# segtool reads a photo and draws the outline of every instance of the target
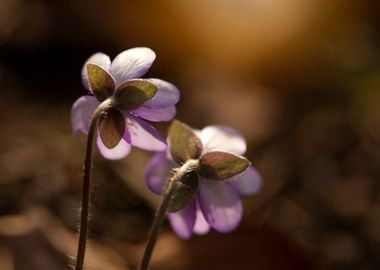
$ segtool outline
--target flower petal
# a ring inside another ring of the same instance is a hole
[[[204,152],[212,150],[223,150],[232,152],[239,155],[243,155],[246,150],[246,143],[242,135],[235,130],[231,128],[224,126],[220,126],[216,125],[214,126],[209,126],[201,130],[200,135],[201,140],[204,146]]]
[[[151,159],[150,159],[146,167],[145,172],[145,177],[147,184],[151,191],[152,191],[158,195],[162,194],[163,187],[168,177],[170,176],[172,169],[176,167],[176,164],[172,161],[166,158],[166,151],[155,154]]]
[[[143,106],[147,108],[163,108],[168,107],[174,105],[178,102],[180,98],[180,94],[179,91],[176,86],[166,81],[160,79],[152,78],[151,78],[147,80],[156,85],[157,89],[155,96],[151,99],[145,102]]]
[[[195,206],[195,199],[192,203],[185,208],[178,212],[174,213],[168,215],[170,223],[173,229],[180,238],[185,239],[189,239],[192,235],[193,229],[195,222],[196,215]]]
[[[100,52],[94,54],[89,58],[87,59],[82,68],[81,75],[82,73],[82,82],[85,88],[89,91],[91,91],[90,88],[90,86],[87,74],[87,64],[94,64],[102,68],[108,72],[111,64],[111,61],[109,57],[105,54]]]
[[[199,201],[197,198],[196,203],[196,219],[194,227],[194,229],[193,229],[196,234],[201,235],[207,234],[210,230],[210,226],[206,220],[200,208]]]
[[[223,233],[229,232],[235,229],[241,221],[242,215],[242,203],[236,191],[224,182],[217,182],[212,180],[202,179],[200,182],[199,197],[199,201],[202,212],[205,218],[212,228]]]
[[[170,106],[170,107],[154,109],[155,108],[149,108],[142,106],[132,111],[135,113],[135,114],[147,120],[155,122],[164,121],[168,121],[172,120],[175,116],[176,112],[176,110],[175,106]]]
[[[83,132],[84,134],[88,134],[89,127],[91,120],[91,118],[94,112],[99,105],[101,103],[93,96],[85,95],[87,96],[83,96],[76,100],[71,109],[71,121],[73,132],[75,133],[79,131]]]
[[[126,120],[126,129],[130,132],[127,132],[128,138],[124,137],[130,144],[139,148],[151,151],[158,151],[158,152],[166,150],[166,145],[164,140],[160,134],[158,133],[156,129],[144,120],[138,117],[134,116],[128,112],[124,111],[124,115]]]
[[[110,72],[116,80],[116,84],[119,85],[128,80],[138,78],[142,76],[148,71],[156,57],[155,53],[151,49],[143,47],[139,47],[126,50],[117,55],[111,63]]]
[[[131,145],[123,139],[120,140],[120,141],[114,148],[110,149],[105,146],[102,141],[99,135],[97,138],[97,145],[100,152],[104,158],[112,160],[116,160],[121,159],[127,156],[129,153],[131,149]]]
[[[241,195],[251,195],[256,193],[260,191],[261,189],[262,183],[262,179],[258,171],[254,168],[250,166],[243,172],[242,173],[228,179],[226,179],[226,182],[235,190]]]

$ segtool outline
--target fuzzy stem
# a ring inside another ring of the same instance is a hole
[[[147,270],[149,265],[152,254],[161,228],[166,216],[169,205],[173,195],[178,191],[178,185],[173,184],[182,178],[187,173],[197,167],[198,161],[196,160],[189,160],[180,168],[175,171],[174,175],[167,179],[168,187],[158,210],[150,231],[148,240],[141,263],[138,270]]]
[[[88,222],[90,199],[90,190],[92,165],[93,153],[93,147],[95,140],[97,132],[96,133],[99,120],[102,114],[109,105],[109,102],[104,102],[100,104],[93,114],[90,125],[88,135],[87,141],[85,158],[84,165],[84,174],[82,192],[82,200],[81,211],[80,224],[78,246],[76,263],[75,270],[82,270],[84,261],[86,247],[86,243],[88,227]]]

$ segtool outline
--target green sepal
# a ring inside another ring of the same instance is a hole
[[[220,151],[213,151],[205,154],[200,158],[199,163],[199,174],[203,177],[207,179],[218,180],[224,180],[228,178],[232,177],[242,172],[247,169],[250,163],[246,158],[232,153]]]
[[[190,127],[182,122],[178,120],[174,120],[169,128],[168,136],[169,140],[170,154],[171,152],[172,158],[179,164],[184,164],[187,160],[192,159],[197,159],[201,155],[202,149],[202,142]]]
[[[170,187],[175,189],[175,191],[172,195],[168,207],[168,212],[171,213],[177,212],[183,209],[191,203],[195,196],[198,190],[199,182],[197,174],[194,170],[187,173],[181,178],[173,182],[169,182],[165,185],[164,190],[166,193]],[[172,187],[169,185],[176,185]]]
[[[110,149],[114,148],[120,141],[123,137],[125,130],[125,122],[123,114],[116,108],[110,107],[102,114],[99,120],[99,134],[102,141],[105,146]]]
[[[145,102],[153,98],[157,91],[157,86],[147,80],[143,79],[133,79],[135,80],[130,80],[126,82],[119,86],[115,92],[114,97],[114,101],[118,107],[122,109],[127,110],[135,109],[139,107]]]
[[[87,75],[91,90],[92,94],[100,101],[103,101],[112,95],[115,89],[115,84],[114,80],[110,74],[105,70],[97,65],[93,64],[88,64],[86,65],[87,71]]]

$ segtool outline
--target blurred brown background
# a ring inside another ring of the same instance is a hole
[[[166,225],[160,238],[152,264],[152,270],[169,269],[361,269],[380,269],[380,63],[380,19],[377,1],[341,0],[245,0],[225,1],[209,0],[177,1],[73,0],[65,1],[43,0],[0,0],[0,89],[1,93],[0,172],[0,270],[53,270],[68,269],[75,250],[85,137],[72,135],[69,114],[71,104],[84,93],[80,80],[80,70],[83,63],[93,52],[102,51],[113,57],[122,50],[136,46],[149,46],[159,55],[147,76],[165,79],[177,85],[182,94],[177,117],[197,128],[212,124],[226,124],[240,130],[247,139],[249,148],[247,155],[262,173],[264,180],[263,190],[259,195],[245,198],[245,217],[238,230],[229,234],[212,233],[186,241],[179,240]],[[132,269],[139,261],[158,200],[145,186],[143,175],[144,166],[151,154],[135,149],[127,159],[117,162],[105,161],[96,154],[94,180],[94,192],[88,260],[88,269],[110,270]],[[167,124],[158,124],[159,129],[165,134]]]

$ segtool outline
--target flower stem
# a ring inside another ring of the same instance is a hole
[[[178,185],[174,184],[183,177],[191,170],[194,170],[198,163],[196,160],[189,160],[180,168],[175,171],[174,175],[167,179],[167,187],[166,192],[163,198],[160,206],[158,210],[150,231],[148,240],[141,263],[138,270],[147,270],[149,265],[152,254],[163,222],[165,219],[170,202],[173,196],[178,190]]]
[[[91,176],[93,153],[93,146],[95,141],[97,128],[100,117],[104,111],[105,106],[101,104],[95,111],[92,117],[89,129],[87,141],[85,158],[84,165],[84,174],[82,192],[82,198],[81,213],[80,222],[79,237],[77,255],[75,270],[82,270],[84,261],[85,254],[88,225],[89,208],[90,200],[90,190]]]

